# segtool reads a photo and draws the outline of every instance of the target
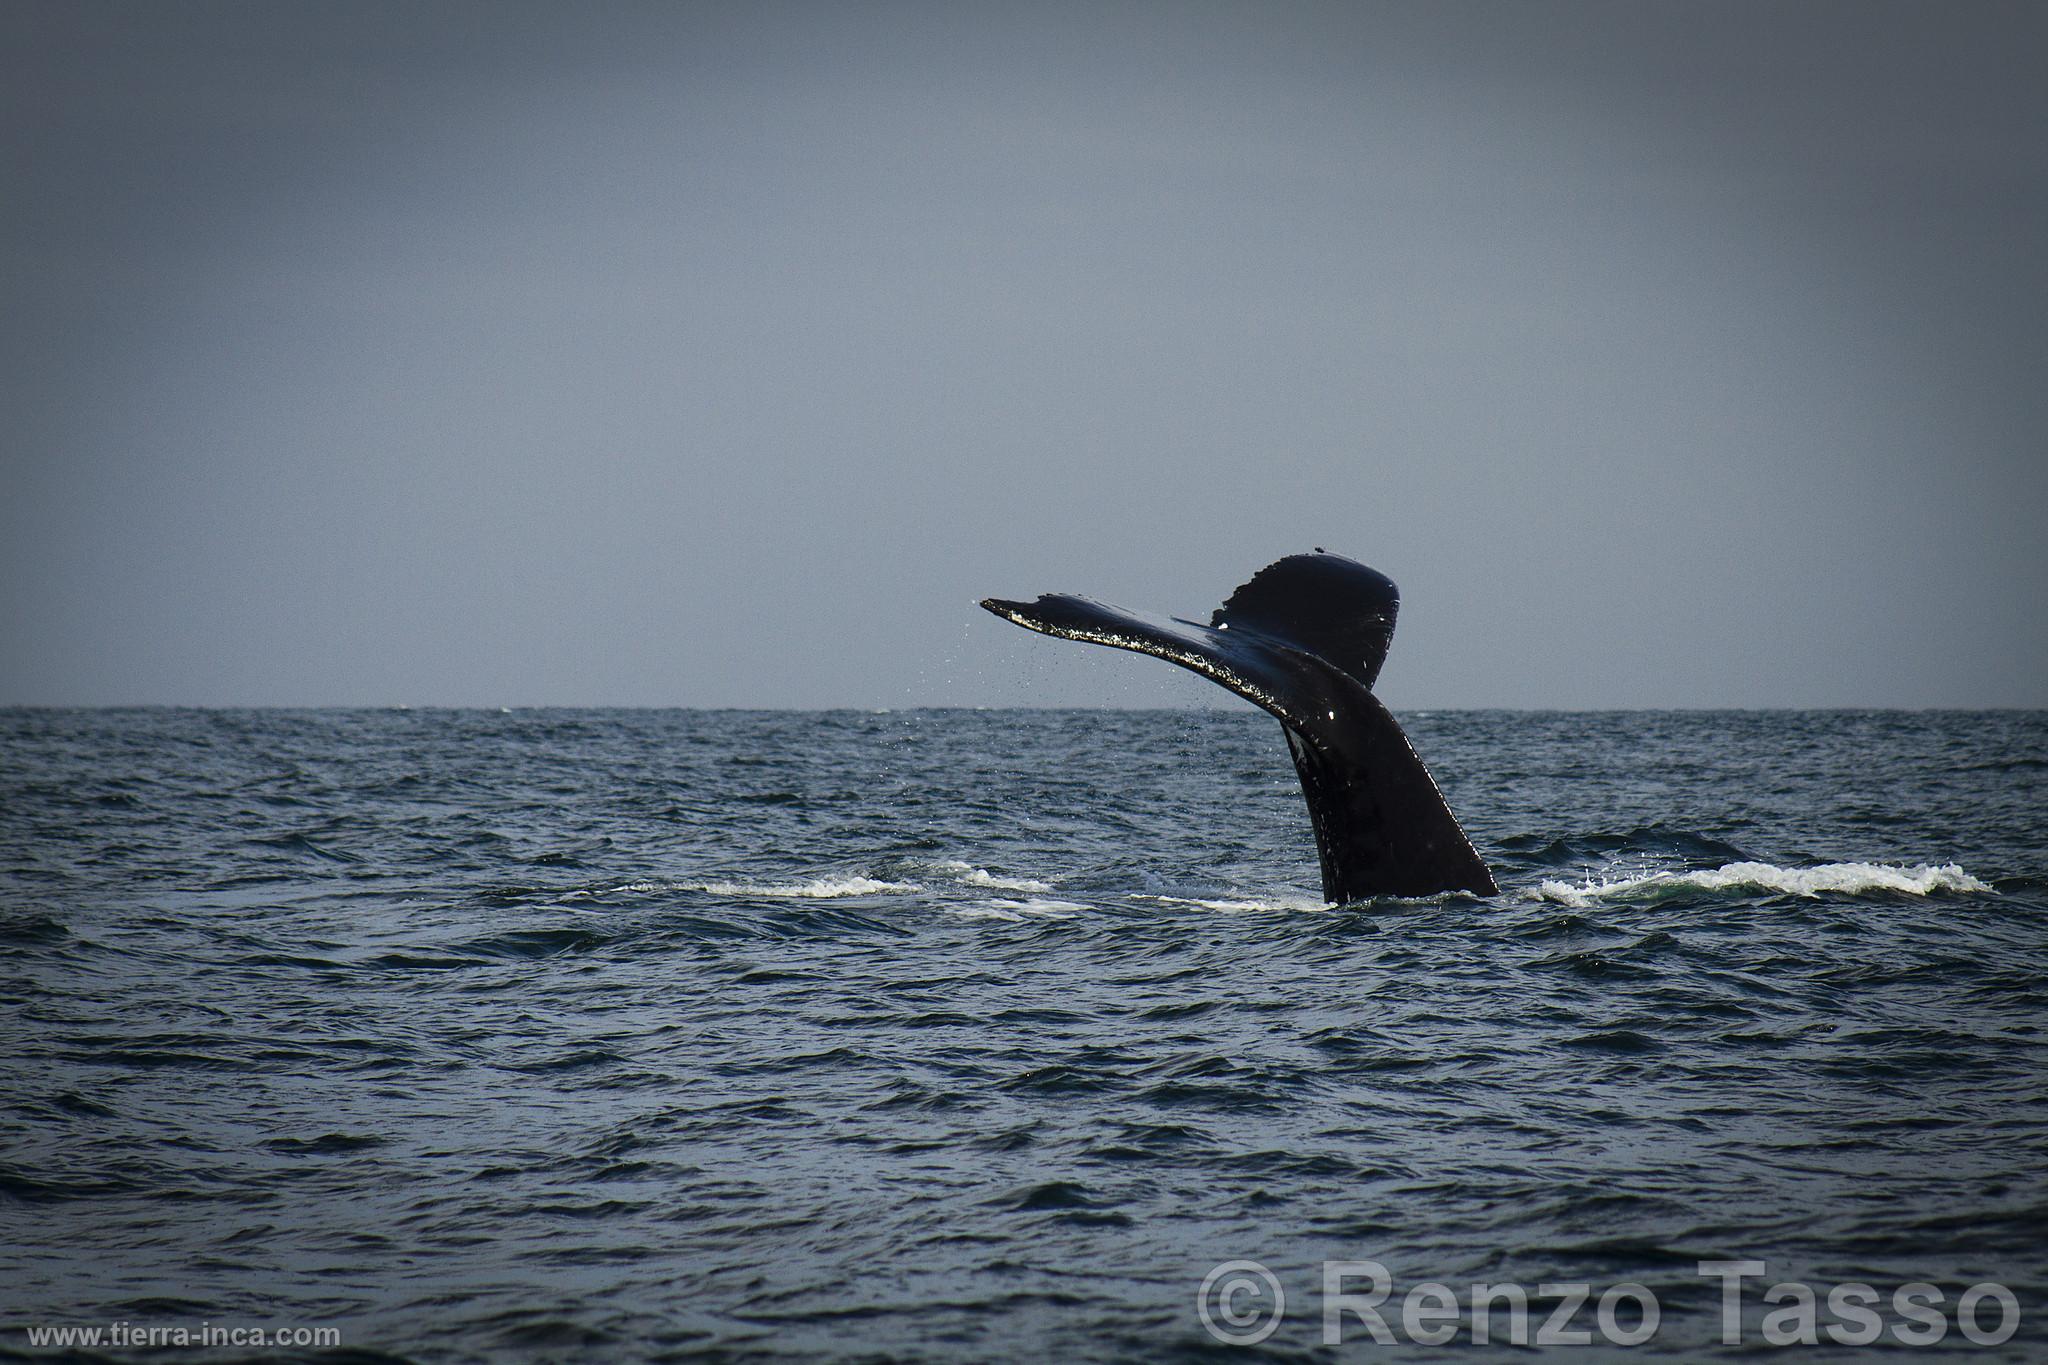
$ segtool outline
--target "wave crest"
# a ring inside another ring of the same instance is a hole
[[[803,883],[763,884],[727,882],[680,883],[676,889],[692,890],[715,896],[780,899],[830,899],[847,897],[913,893],[924,889],[916,884],[885,881],[863,876],[820,877]]]
[[[1205,898],[1164,895],[1145,895],[1132,898],[1161,904],[1187,906],[1227,913],[1264,912],[1320,912],[1332,909],[1331,905],[1319,896],[1279,893],[1268,895],[1253,894],[1238,898]]]
[[[945,860],[927,865],[933,870],[955,878],[962,884],[982,888],[1040,894],[1051,892],[1054,888],[1046,882],[1029,878],[1002,876],[960,860]]]
[[[1714,869],[1677,872],[1658,872],[1630,878],[1573,885],[1559,880],[1544,880],[1532,894],[1532,898],[1583,908],[1602,901],[1657,900],[1690,890],[1718,891],[1723,890],[1768,891],[1811,898],[1826,894],[1860,894],[1885,891],[1924,896],[1944,892],[1990,892],[1995,890],[1954,863],[1905,867],[1857,862],[1788,869],[1761,862],[1736,862]]]

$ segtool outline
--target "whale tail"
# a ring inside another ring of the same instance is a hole
[[[1072,595],[1051,594],[1028,603],[990,598],[979,604],[993,613],[1041,633],[1154,655],[1200,674],[1257,704],[1281,721],[1301,784],[1317,843],[1326,901],[1340,903],[1383,895],[1424,896],[1449,891],[1495,894],[1497,886],[1395,719],[1371,691],[1391,642],[1399,601],[1394,582],[1363,564],[1320,551],[1276,560],[1234,591],[1205,625],[1178,618],[1155,618]]]

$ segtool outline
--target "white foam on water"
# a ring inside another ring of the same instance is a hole
[[[1052,891],[1052,886],[1047,883],[1027,878],[1014,878],[998,876],[978,868],[971,869],[962,879],[965,884],[984,888],[1008,890],[1030,893],[1043,893]]]
[[[886,881],[860,876],[825,877],[802,883],[764,884],[727,882],[675,883],[674,889],[695,891],[720,896],[783,899],[828,899],[861,896],[915,893],[924,889],[916,884]]]
[[[964,919],[988,919],[1015,922],[1045,919],[1068,920],[1087,911],[1088,906],[1066,901],[1033,898],[1026,901],[997,901],[968,906],[948,907],[949,913]]]
[[[1228,913],[1263,912],[1319,912],[1331,909],[1330,905],[1319,896],[1279,895],[1251,898],[1200,898],[1151,895],[1134,898],[1165,904],[1189,906]]]
[[[1050,884],[1033,879],[999,876],[961,860],[946,860],[927,864],[932,870],[952,876],[965,885],[988,889],[1016,891],[1030,893],[1048,893],[1054,889]]]
[[[1033,898],[1017,904],[1019,914],[1049,918],[1066,919],[1087,911],[1089,907],[1077,903],[1054,899]]]
[[[1759,862],[1738,862],[1710,870],[1656,873],[1614,880],[1588,881],[1576,886],[1559,880],[1542,881],[1530,898],[1583,908],[1600,901],[1620,901],[1687,890],[1758,890],[1813,897],[1828,893],[1855,894],[1882,891],[1927,895],[1943,892],[1991,892],[1994,888],[1967,873],[1958,864],[1898,866],[1863,863],[1840,863],[1801,868],[1785,868]]]

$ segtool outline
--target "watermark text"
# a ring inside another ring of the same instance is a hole
[[[1641,1345],[1655,1339],[1664,1321],[1663,1305],[1651,1287],[1631,1281],[1596,1288],[1591,1282],[1473,1282],[1458,1289],[1439,1281],[1416,1282],[1397,1295],[1395,1277],[1385,1264],[1372,1260],[1324,1260],[1314,1309],[1325,1346],[1368,1340],[1379,1345],[1446,1345],[1462,1337],[1475,1345],[1504,1344],[1527,1347]],[[1973,1346],[1997,1346],[2011,1339],[2020,1327],[2023,1312],[2017,1296],[2002,1284],[1979,1282],[1953,1295],[1932,1283],[1910,1282],[1884,1289],[1860,1281],[1818,1287],[1799,1281],[1773,1281],[1761,1259],[1698,1261],[1695,1270],[1717,1301],[1721,1342],[1726,1345],[1872,1345],[1883,1341],[1907,1347],[1936,1346],[1956,1334]],[[1197,1315],[1211,1338],[1228,1345],[1254,1345],[1273,1335],[1287,1318],[1288,1297],[1278,1276],[1255,1260],[1232,1260],[1211,1268],[1196,1293]]]

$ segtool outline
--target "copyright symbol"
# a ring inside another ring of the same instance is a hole
[[[1285,1295],[1276,1277],[1264,1266],[1254,1261],[1240,1260],[1217,1264],[1205,1277],[1196,1295],[1197,1312],[1205,1329],[1217,1342],[1234,1346],[1249,1346],[1263,1341],[1275,1331],[1284,1317]]]

